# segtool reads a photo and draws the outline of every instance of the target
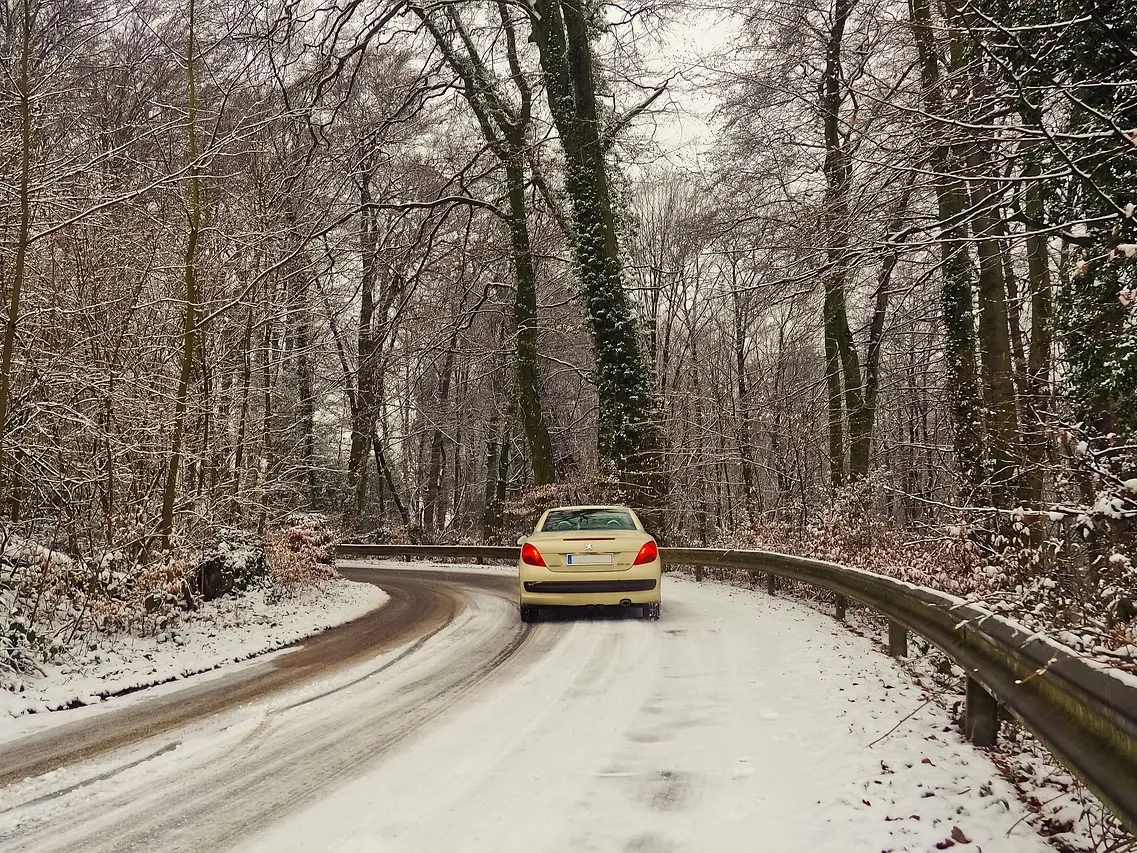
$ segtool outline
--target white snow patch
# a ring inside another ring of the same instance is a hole
[[[43,677],[27,677],[22,693],[0,691],[0,740],[42,727],[27,721],[43,712],[102,703],[116,694],[173,681],[267,653],[365,615],[387,601],[387,594],[373,585],[338,579],[288,598],[274,600],[269,589],[253,589],[238,597],[228,596],[202,604],[177,627],[152,637],[121,634],[73,648],[66,661],[45,667]]]

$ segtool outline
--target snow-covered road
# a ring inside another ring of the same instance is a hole
[[[522,627],[505,583],[487,584],[490,569],[468,585],[451,576],[466,605],[447,627],[332,676],[209,718],[170,735],[0,790],[0,848],[7,850],[113,850],[390,851],[394,853],[545,851],[810,851],[929,851],[951,839],[954,850],[1029,853],[1051,849],[1021,820],[1024,810],[987,758],[960,740],[943,713],[874,645],[805,605],[724,586],[665,578],[663,618],[657,624],[626,618],[558,619]]]

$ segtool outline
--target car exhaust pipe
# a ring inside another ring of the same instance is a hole
[[[624,607],[628,607],[632,604],[631,600],[625,598],[620,601],[620,606]]]

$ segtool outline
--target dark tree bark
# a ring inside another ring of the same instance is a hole
[[[424,490],[423,505],[423,532],[429,541],[436,536],[439,528],[445,525],[444,514],[440,506],[446,457],[446,438],[442,429],[436,426],[431,435],[428,469]],[[451,339],[439,376],[438,399],[440,421],[444,410],[448,405],[457,341],[455,332]]]
[[[1023,498],[1028,505],[1037,508],[1042,506],[1046,482],[1047,443],[1046,426],[1048,419],[1054,320],[1053,315],[1053,293],[1047,237],[1042,231],[1046,221],[1044,193],[1046,188],[1040,178],[1042,168],[1036,151],[1027,151],[1027,164],[1023,171],[1024,180],[1023,207],[1027,231],[1025,238],[1031,308],[1031,319],[1027,369],[1026,403],[1024,417],[1024,438],[1027,466],[1023,480]],[[1029,107],[1024,110],[1024,121],[1031,126],[1040,126],[1042,116]]]
[[[376,378],[375,374],[379,357],[379,338],[374,329],[376,267],[379,241],[377,213],[371,204],[369,161],[365,161],[359,177],[360,209],[360,252],[362,263],[357,339],[357,359],[355,373],[354,402],[351,414],[351,438],[348,463],[348,483],[350,495],[346,517],[349,526],[363,516],[366,489],[366,458],[378,404]]]
[[[974,212],[972,221],[979,265],[978,287],[979,307],[978,336],[983,397],[989,450],[992,465],[990,493],[993,504],[1000,507],[1012,505],[1018,493],[1019,451],[1018,415],[1016,407],[1006,283],[1004,272],[1003,244],[997,239],[999,212],[996,195],[992,192],[985,176],[989,165],[982,151],[973,149],[970,165],[980,175],[973,181],[971,200]]]
[[[371,186],[374,157],[371,140],[365,139],[360,141],[364,154],[358,179],[360,197],[360,252],[362,264],[360,308],[358,318],[356,367],[348,376],[354,375],[351,439],[348,464],[348,499],[344,519],[349,525],[362,517],[365,511],[367,488],[367,457],[380,411],[383,381],[383,356],[388,334],[389,314],[403,293],[403,280],[399,275],[384,268],[380,254],[380,226],[378,209],[372,199]]]
[[[847,472],[849,480],[864,479],[869,470],[879,379],[879,363],[891,278],[898,256],[897,238],[912,190],[912,177],[907,180],[885,231],[886,249],[876,287],[865,362],[862,366],[848,318],[846,294],[851,239],[852,143],[848,134],[842,130],[841,112],[845,97],[842,64],[842,45],[847,24],[856,0],[837,0],[826,46],[826,61],[820,93],[825,149],[824,171],[826,182],[824,225],[827,237],[827,272],[824,278],[824,326],[829,427],[830,478],[833,485],[841,485]],[[844,427],[847,419],[848,447],[846,454]]]
[[[247,312],[241,357],[241,401],[236,438],[234,444],[234,455],[231,485],[230,510],[231,519],[236,520],[240,511],[240,496],[244,481],[244,474],[249,407],[251,394],[253,338],[253,308],[250,306]]]
[[[747,378],[745,307],[735,279],[732,283],[732,296],[734,320],[734,349],[737,396],[737,438],[740,456],[740,468],[746,512],[752,529],[756,528],[763,508],[755,470],[755,452],[750,421],[750,391]],[[733,279],[737,271],[735,259],[731,258]]]
[[[33,133],[34,111],[32,96],[32,39],[33,17],[38,10],[31,2],[24,0],[20,17],[18,75],[16,80],[19,129],[19,176],[17,180],[18,213],[15,260],[10,279],[5,282],[7,315],[5,319],[2,344],[0,348],[0,489],[5,485],[5,442],[11,410],[13,359],[20,316],[20,308],[26,276],[28,248],[31,240],[32,206]],[[11,505],[14,513],[13,521],[19,515],[18,502]]]
[[[163,492],[162,511],[159,531],[163,550],[169,550],[175,522],[175,510],[188,404],[188,397],[197,340],[197,249],[201,233],[202,213],[201,175],[198,161],[196,56],[194,0],[190,0],[186,80],[187,84],[187,146],[188,176],[187,207],[188,231],[183,260],[184,294],[181,366],[176,388],[174,421]]]
[[[968,205],[966,186],[960,177],[960,156],[954,146],[942,136],[942,130],[933,130],[937,137],[928,158],[934,174],[940,230],[942,293],[941,313],[943,325],[945,356],[953,405],[956,455],[961,471],[974,497],[980,497],[984,491],[986,478],[983,461],[985,444],[977,373],[973,291],[976,281],[975,271],[967,250],[968,229],[964,214]],[[945,103],[935,35],[928,0],[909,0],[912,29],[919,56],[925,111],[932,116],[945,116]]]
[[[518,398],[521,420],[529,448],[534,485],[551,484],[556,479],[553,448],[546,417],[542,409],[540,389],[536,276],[529,239],[526,208],[524,175],[520,162],[520,152],[515,152],[506,166],[510,213],[509,225],[512,239],[516,292],[514,315],[517,331],[517,368]]]
[[[648,364],[638,341],[635,318],[624,288],[616,210],[613,205],[606,155],[608,144],[597,103],[597,83],[590,37],[592,8],[580,0],[535,0],[536,15],[531,18],[533,40],[537,43],[549,107],[565,154],[565,189],[573,210],[575,263],[586,302],[594,355],[599,406],[598,441],[600,458],[620,477],[627,497],[645,505],[659,505],[664,497],[662,445]]]
[[[516,333],[516,376],[520,416],[529,449],[534,483],[542,486],[556,480],[555,460],[547,417],[542,406],[540,389],[537,287],[538,278],[531,247],[526,192],[526,165],[528,157],[532,99],[531,90],[520,63],[513,20],[505,3],[499,2],[497,6],[505,40],[507,63],[519,103],[513,105],[482,58],[456,10],[450,6],[443,14],[447,28],[423,9],[414,10],[433,37],[446,62],[463,82],[463,93],[477,119],[487,144],[504,166],[508,207],[504,215],[510,236],[515,285],[514,318]]]

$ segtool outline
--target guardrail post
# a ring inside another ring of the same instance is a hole
[[[906,657],[908,653],[908,630],[902,625],[890,620],[889,623],[888,642],[889,654],[894,657]]]
[[[695,565],[694,570],[695,578],[696,582],[702,582],[704,578],[704,567],[701,565]]]
[[[974,745],[982,747],[991,747],[996,745],[1000,723],[1000,714],[998,702],[979,682],[968,676],[966,686],[966,700],[964,724],[965,735]]]
[[[777,594],[777,576],[772,573],[767,573],[767,593],[772,596]]]
[[[840,621],[844,621],[846,617],[847,597],[841,594],[837,594],[835,598],[835,618]]]

